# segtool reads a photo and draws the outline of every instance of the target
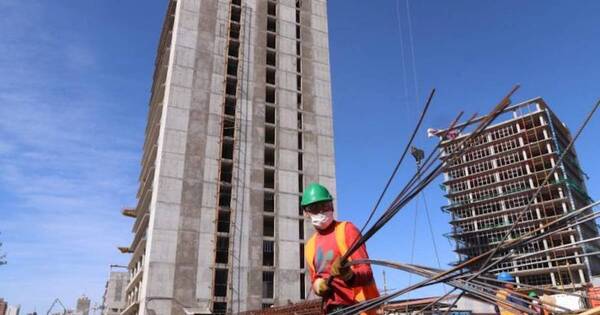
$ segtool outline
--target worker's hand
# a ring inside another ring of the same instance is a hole
[[[330,292],[330,288],[327,284],[327,280],[322,278],[317,278],[313,283],[313,289],[315,293],[319,296],[323,297],[328,295]]]
[[[346,282],[350,281],[353,278],[354,274],[350,266],[342,266],[342,264],[341,257],[339,257],[332,263],[330,275],[334,277],[338,277]]]

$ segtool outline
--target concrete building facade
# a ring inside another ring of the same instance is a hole
[[[302,189],[310,182],[319,182],[327,186],[335,196],[335,177],[326,0],[170,0],[157,53],[139,183],[138,203],[135,208],[123,210],[123,214],[134,218],[132,243],[120,250],[131,255],[129,266],[130,278],[126,288],[127,306],[121,314],[180,314],[210,310],[215,313],[238,312],[303,300],[308,296],[309,283],[303,259],[303,243],[313,230],[310,224],[305,224],[299,204]]]
[[[126,305],[126,301],[125,290],[127,286],[129,278],[129,272],[121,272],[111,271],[107,282],[105,287],[105,291],[103,295],[102,311],[101,315],[118,315],[124,310]]]
[[[457,151],[462,140],[468,135],[468,130],[454,139],[442,140],[443,158],[449,163],[444,176],[444,184],[449,204],[442,208],[452,215],[452,231],[447,235],[456,241],[456,252],[461,262],[485,252],[497,245],[512,226],[518,224],[508,238],[513,239],[531,231],[569,212],[589,204],[591,200],[587,193],[585,182],[585,174],[580,167],[575,149],[570,150],[556,171],[518,223],[517,218],[551,170],[558,162],[560,156],[571,140],[570,132],[540,97],[508,107],[498,123],[489,127],[478,137],[468,144],[469,149],[459,156],[449,154]],[[518,253],[538,253],[526,259],[501,261],[491,272],[497,273],[505,271],[515,275],[518,283],[569,289],[577,289],[590,282],[592,277],[600,272],[600,259],[596,256],[585,256],[589,253],[600,250],[599,241],[580,245],[575,242],[598,236],[598,229],[592,221],[563,231],[539,241],[527,243]]]

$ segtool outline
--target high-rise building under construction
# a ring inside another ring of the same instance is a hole
[[[309,290],[303,255],[303,243],[313,228],[303,220],[299,204],[302,187],[313,181],[322,183],[335,193],[335,179],[326,0],[170,0],[168,6],[157,52],[140,175],[137,206],[122,213],[135,219],[131,245],[119,248],[132,256],[129,265],[130,279],[126,289],[127,307],[121,314],[180,314],[211,310],[216,313],[237,312],[305,299]]]
[[[511,228],[516,225],[508,237],[509,241],[542,226],[564,214],[590,204],[585,184],[586,175],[579,166],[575,148],[571,149],[531,204],[528,211],[523,213],[529,202],[559,159],[571,140],[570,132],[540,97],[508,107],[500,118],[500,122],[487,128],[482,134],[468,143],[468,148],[459,155],[454,155],[469,132],[469,128],[477,125],[478,120],[473,121],[460,135],[444,132],[437,133],[446,137],[442,141],[442,158],[449,163],[444,175],[444,186],[449,202],[443,209],[452,215],[450,237],[456,241],[456,252],[461,262],[490,250],[500,243]],[[499,263],[490,270],[495,273],[505,271],[515,275],[518,283],[570,289],[578,288],[590,282],[592,276],[600,273],[600,257],[588,254],[600,250],[599,241],[584,243],[580,241],[599,236],[594,221],[574,226],[555,233],[539,241],[529,242],[517,251],[517,255],[529,254],[521,259],[510,258]],[[500,251],[498,258],[507,253]],[[458,124],[457,129],[466,126]],[[516,220],[522,212],[521,220]]]

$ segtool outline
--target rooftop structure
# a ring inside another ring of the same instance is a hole
[[[449,204],[442,209],[452,215],[451,223],[452,229],[448,236],[456,241],[456,252],[461,262],[494,248],[514,224],[518,224],[509,239],[518,237],[564,214],[589,204],[591,200],[587,193],[585,182],[586,176],[580,166],[575,149],[571,149],[556,171],[518,223],[517,218],[538,188],[558,161],[560,156],[571,140],[570,132],[540,97],[508,107],[498,119],[499,123],[488,127],[483,134],[467,144],[470,148],[461,156],[449,158],[451,153],[456,152],[462,139],[468,135],[470,126],[455,138],[442,139],[442,158],[449,163],[444,175],[444,186]],[[519,253],[538,253],[526,259],[501,262],[491,271],[495,273],[506,271],[516,276],[517,283],[571,289],[578,288],[589,283],[592,276],[600,273],[600,257],[585,255],[600,249],[600,242],[577,244],[580,240],[598,236],[598,229],[592,221],[554,234],[540,241],[528,243]]]
[[[303,255],[303,243],[313,228],[304,222],[299,202],[303,187],[311,181],[323,183],[335,196],[335,179],[326,4],[326,0],[214,0],[170,0],[168,6],[157,53],[139,181],[138,202],[134,208],[123,210],[123,215],[133,218],[133,241],[119,250],[131,255],[126,296],[127,305],[122,314],[182,314],[189,312],[237,313],[305,299],[310,285],[306,274]]]

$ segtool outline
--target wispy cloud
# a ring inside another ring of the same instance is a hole
[[[93,83],[95,74],[91,72],[83,81],[82,72],[95,70],[97,61],[93,52],[85,43],[75,40],[63,45],[70,32],[45,29],[43,22],[46,18],[43,2],[1,1],[0,10],[9,13],[0,22],[0,36],[7,39],[0,42],[0,66],[3,74],[0,78],[0,228],[9,264],[0,268],[0,292],[15,303],[24,304],[28,309],[34,306],[45,307],[57,296],[70,302],[74,300],[77,294],[86,293],[99,300],[109,263],[119,259],[115,246],[130,242],[129,222],[118,214],[119,208],[134,202],[139,154],[139,131],[120,123],[123,119],[114,113],[123,114],[118,104],[100,87]]]

